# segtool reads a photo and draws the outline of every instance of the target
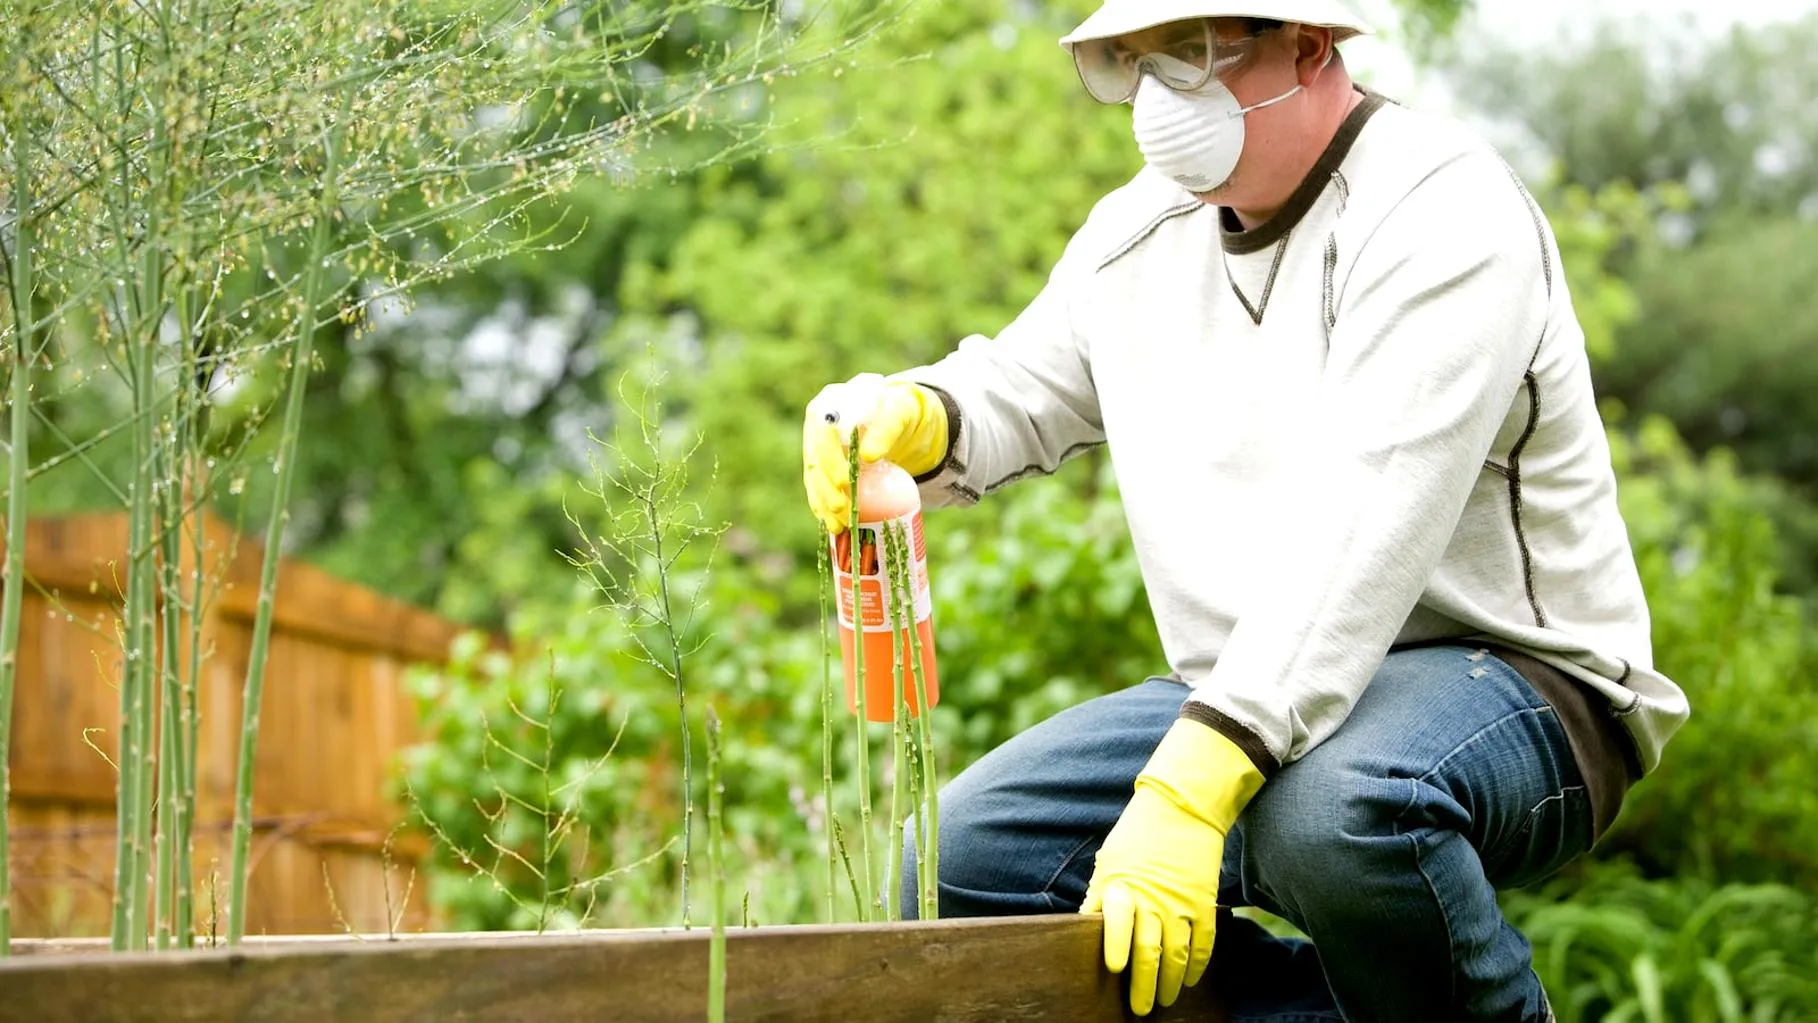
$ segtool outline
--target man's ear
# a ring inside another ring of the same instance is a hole
[[[1292,43],[1295,48],[1297,80],[1303,88],[1311,87],[1319,75],[1336,57],[1333,30],[1325,27],[1297,24],[1292,26],[1294,32]]]

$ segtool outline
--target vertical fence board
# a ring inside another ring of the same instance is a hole
[[[387,783],[398,753],[416,734],[402,673],[409,663],[441,660],[458,629],[447,622],[301,563],[286,560],[280,571],[255,784],[254,872],[250,880],[249,933],[339,932],[346,925],[383,931],[388,912],[380,847],[406,812],[388,797]],[[28,527],[26,567],[29,578],[49,595],[29,590],[25,600],[10,768],[16,935],[62,937],[104,933],[111,899],[115,770],[109,763],[117,743],[120,649],[117,629],[127,556],[125,518],[117,514],[33,521]],[[220,584],[202,611],[197,798],[194,853],[197,930],[209,934],[212,910],[225,918],[225,881],[209,891],[227,867],[244,682],[257,599],[260,547],[210,518],[200,570]],[[395,901],[407,929],[431,924],[421,884],[404,903],[402,887],[416,868],[421,843],[392,849]],[[339,911],[331,907],[326,865]],[[186,551],[185,574],[197,564]]]
[[[34,592],[25,595],[23,609],[12,737],[12,790],[17,796],[58,797],[73,802],[112,798],[116,772],[107,760],[117,753],[119,649],[115,608],[101,600],[74,595],[55,604]]]

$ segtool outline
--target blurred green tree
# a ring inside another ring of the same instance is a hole
[[[1807,58],[1818,41],[1818,13],[1799,20],[1737,27],[1712,40],[1693,21],[1652,16],[1590,21],[1546,47],[1521,46],[1486,34],[1462,34],[1451,46],[1442,68],[1461,98],[1542,150],[1568,182],[1594,190],[1619,182],[1644,190],[1663,185],[1684,186],[1691,204],[1672,229],[1682,241],[1728,216],[1818,215],[1818,107],[1809,100],[1818,89],[1818,66]]]

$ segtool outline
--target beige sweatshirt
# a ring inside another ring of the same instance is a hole
[[[1689,709],[1681,689],[1652,667],[1648,612],[1618,506],[1606,437],[1594,400],[1584,344],[1546,218],[1496,152],[1455,123],[1366,96],[1285,210],[1254,232],[1237,231],[1227,215],[1147,170],[1100,201],[1067,247],[1042,293],[996,337],[971,336],[937,364],[898,374],[944,391],[954,426],[947,462],[921,482],[928,505],[964,504],[1022,477],[1050,473],[1075,453],[1107,443],[1168,663],[1193,689],[1183,712],[1219,728],[1268,772],[1303,755],[1338,729],[1392,646],[1448,638],[1525,650],[1590,687],[1632,737],[1641,768],[1650,771]]]

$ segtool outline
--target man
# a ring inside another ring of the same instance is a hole
[[[1526,940],[1500,916],[1495,890],[1544,877],[1591,846],[1688,712],[1681,690],[1651,666],[1648,616],[1623,524],[1578,325],[1546,219],[1498,155],[1453,123],[1404,109],[1353,85],[1336,46],[1366,29],[1338,0],[1110,0],[1064,41],[1094,99],[1133,103],[1132,127],[1147,167],[1097,204],[1031,305],[995,339],[969,338],[939,363],[890,377],[859,436],[861,459],[889,458],[916,474],[928,504],[961,504],[1107,443],[1171,673],[1060,713],[988,754],[952,781],[942,797],[940,908],[947,915],[1101,911],[1106,967],[1130,973],[1130,1005],[1143,1015],[1210,972],[1239,1019],[1542,1020],[1551,1016]],[[833,385],[810,408],[804,431],[804,476],[813,510],[835,531],[848,513],[844,443],[819,412],[851,392]],[[1312,944],[1281,941],[1216,906],[1257,906],[1296,924]]]

